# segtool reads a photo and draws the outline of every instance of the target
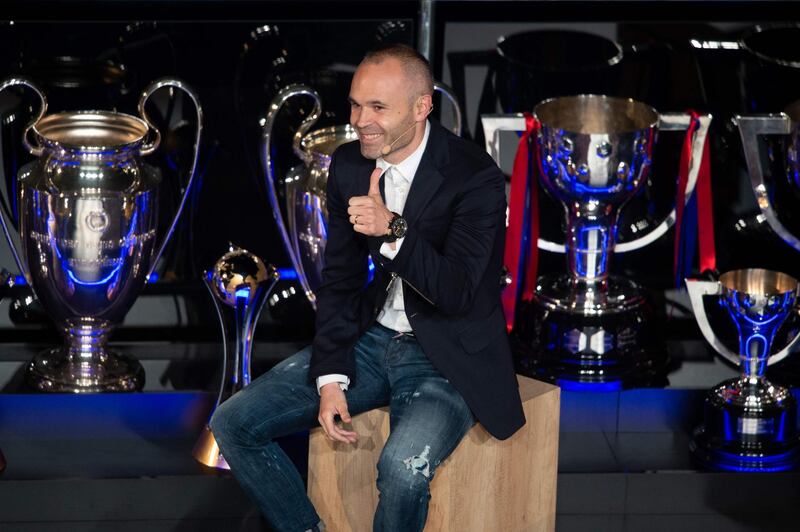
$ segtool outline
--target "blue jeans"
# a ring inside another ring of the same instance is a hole
[[[462,397],[433,366],[413,336],[399,334],[376,323],[360,338],[355,347],[357,383],[346,392],[349,412],[353,415],[386,405],[390,407],[390,435],[382,451],[378,465],[377,486],[380,496],[373,523],[373,531],[398,532],[422,530],[426,520],[430,495],[429,486],[437,467],[454,449],[476,420]],[[210,426],[219,446],[233,473],[243,488],[258,505],[270,524],[278,531],[296,532],[316,529],[321,521],[308,497],[300,475],[287,456],[274,441],[275,438],[318,426],[319,397],[315,386],[307,381],[311,351],[309,347],[283,361],[222,404],[213,415]]]

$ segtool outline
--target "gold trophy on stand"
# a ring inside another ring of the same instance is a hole
[[[250,383],[251,377],[251,360],[254,332],[265,301],[279,278],[279,272],[271,265],[266,265],[258,257],[246,250],[231,244],[229,251],[217,261],[212,271],[204,273],[204,282],[215,304],[223,335],[223,355],[224,359],[221,386],[214,410],[227,399]],[[192,452],[195,459],[207,466],[222,469],[229,468],[207,423]]]

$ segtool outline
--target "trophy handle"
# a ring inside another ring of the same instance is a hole
[[[281,213],[275,183],[271,152],[272,130],[279,111],[286,102],[294,96],[303,95],[311,97],[314,101],[314,107],[312,111],[302,122],[293,138],[293,149],[296,155],[306,164],[311,163],[311,156],[302,149],[302,138],[318,119],[321,113],[321,101],[318,93],[309,87],[301,84],[292,84],[281,90],[270,103],[264,123],[261,144],[261,158],[271,210],[288,255],[296,272],[305,293],[312,306],[316,310],[316,300],[305,275],[300,259],[293,246]]]
[[[160,143],[161,135],[148,116],[145,107],[148,100],[155,92],[164,87],[178,88],[190,97],[195,107],[197,118],[197,126],[193,150],[193,157],[189,172],[189,177],[185,187],[177,210],[171,222],[168,230],[158,249],[147,276],[148,281],[163,253],[176,227],[192,187],[196,173],[202,130],[203,112],[196,93],[182,81],[172,78],[161,78],[151,83],[141,94],[138,104],[138,112],[153,133],[153,137],[140,148],[140,155],[148,155],[154,152]]]
[[[10,78],[4,81],[0,86],[0,93],[8,87],[17,86],[24,86],[35,92],[40,99],[40,107],[37,116],[29,122],[25,130],[22,140],[23,145],[29,153],[37,157],[42,155],[44,151],[44,147],[29,140],[29,135],[35,125],[45,115],[48,106],[46,98],[42,91],[29,80],[21,76],[16,78]]]
[[[481,120],[485,135],[485,146],[486,150],[496,163],[500,164],[500,131],[506,131],[525,132],[525,120],[522,113],[510,114],[482,115]],[[711,115],[703,115],[699,117],[700,124],[693,140],[691,160],[687,183],[687,191],[685,197],[686,204],[691,199],[697,180],[704,145],[712,119]],[[676,210],[674,206],[669,214],[657,225],[632,241],[615,243],[614,253],[624,253],[640,249],[656,240],[666,233],[676,220]],[[685,130],[690,126],[691,115],[683,113],[665,113],[660,115],[659,129],[666,131],[678,131]],[[556,253],[566,253],[565,244],[539,238],[538,247],[543,250]]]
[[[737,367],[741,364],[740,356],[726,347],[713,332],[706,313],[703,302],[703,296],[709,295],[716,296],[721,296],[723,292],[722,285],[715,281],[701,281],[689,279],[685,279],[691,305],[695,318],[706,341],[722,356]],[[771,365],[781,361],[791,353],[800,340],[800,332],[782,350],[768,358],[767,365]]]
[[[740,359],[739,355],[726,347],[713,332],[706,313],[703,301],[703,296],[720,296],[723,292],[722,285],[716,281],[702,281],[689,279],[685,279],[687,291],[690,299],[690,303],[697,323],[706,341],[722,356],[730,362],[738,366],[740,363]]]
[[[28,140],[28,136],[35,125],[45,115],[47,108],[47,100],[42,91],[26,78],[18,77],[13,78],[9,78],[0,83],[0,92],[14,86],[23,86],[28,88],[35,92],[40,99],[40,106],[38,114],[29,122],[25,130],[22,140],[24,147],[33,155],[38,157],[43,153],[44,148],[37,144],[33,144]],[[0,209],[0,223],[15,262],[20,271],[30,285],[32,280],[28,269],[22,260],[18,252],[11,234],[8,222],[2,209]]]
[[[461,136],[462,128],[462,113],[461,108],[452,88],[441,82],[434,82],[434,91],[438,91],[442,93],[442,95],[448,99],[453,109],[454,124],[451,131],[458,136]]]
[[[791,233],[779,220],[771,202],[764,178],[759,151],[759,135],[788,135],[791,131],[791,121],[787,115],[781,114],[770,114],[743,116],[736,115],[735,120],[738,125],[752,188],[759,208],[773,231],[785,242],[796,250],[800,251],[800,240]]]
[[[287,100],[294,96],[303,94],[311,97],[314,101],[314,107],[312,111],[301,123],[294,135],[292,145],[294,153],[307,165],[311,163],[312,156],[302,148],[302,139],[308,131],[316,122],[319,118],[321,114],[321,100],[317,92],[308,87],[298,84],[293,84],[283,89],[271,103],[267,118],[267,124],[264,125],[265,129],[269,126],[270,135],[275,119],[280,108]],[[270,137],[266,142],[272,142]]]

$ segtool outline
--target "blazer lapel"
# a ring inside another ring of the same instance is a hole
[[[445,179],[439,168],[447,162],[448,156],[446,133],[441,126],[432,121],[427,145],[412,183],[403,211],[403,217],[411,226],[419,217]]]

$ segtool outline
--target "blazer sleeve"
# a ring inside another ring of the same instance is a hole
[[[394,259],[384,263],[387,269],[395,272],[434,304],[440,313],[447,315],[459,315],[470,309],[477,289],[486,270],[500,226],[505,222],[505,178],[496,166],[492,165],[484,168],[468,178],[457,197],[452,220],[443,246],[434,246],[412,226],[408,227],[402,247]]]
[[[343,374],[350,378],[351,383],[355,383],[355,363],[351,351],[359,336],[359,315],[360,301],[367,279],[368,269],[366,240],[354,231],[348,219],[347,211],[348,201],[342,194],[339,181],[340,158],[338,150],[333,156],[329,169],[326,191],[328,215],[327,238],[322,275],[322,284],[316,291],[317,310],[316,319],[316,331],[312,346],[312,353],[309,371],[309,380],[313,381],[319,376],[329,374]]]

